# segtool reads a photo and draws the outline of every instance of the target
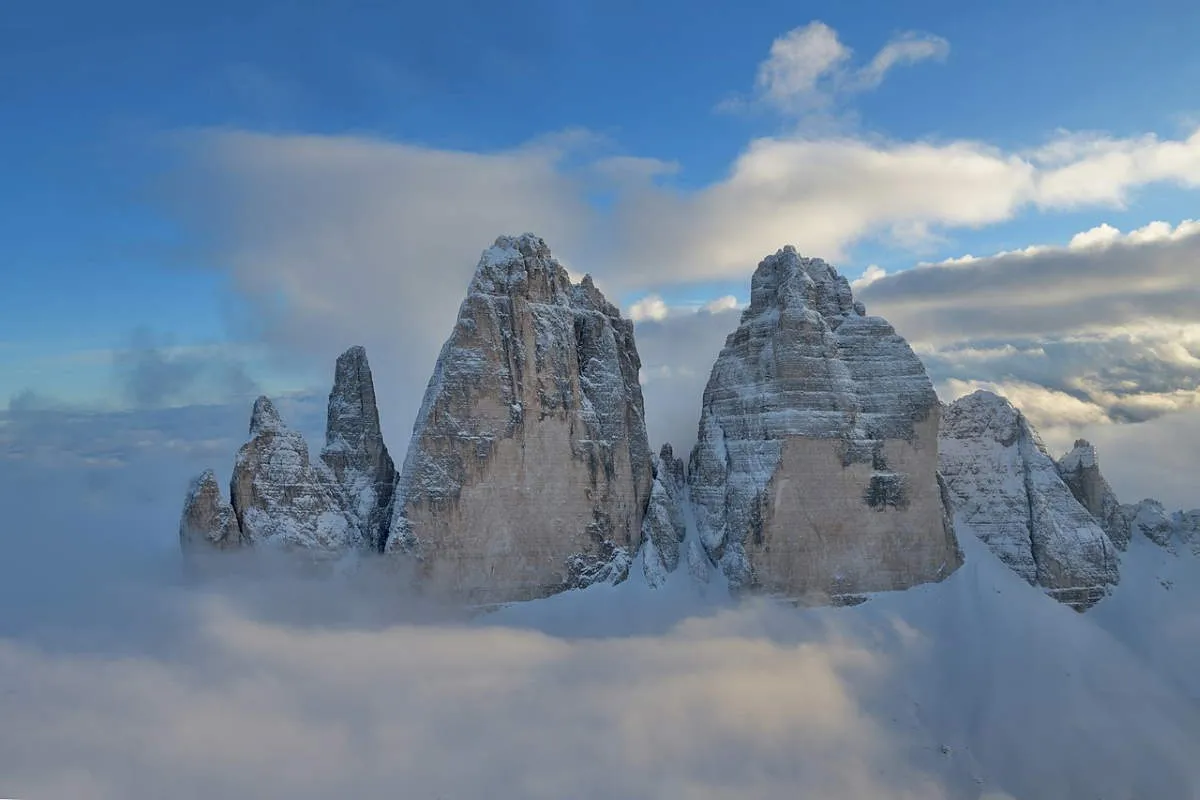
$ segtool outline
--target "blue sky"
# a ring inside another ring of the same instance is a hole
[[[459,0],[434,4],[339,2],[15,2],[0,17],[0,145],[4,166],[0,194],[0,399],[30,390],[71,403],[118,405],[129,402],[112,374],[110,354],[149,338],[177,354],[199,346],[234,345],[259,383],[277,391],[323,380],[324,368],[257,347],[256,306],[239,288],[239,272],[223,263],[230,253],[198,220],[195,184],[178,176],[208,169],[182,141],[220,131],[356,137],[471,153],[505,152],[566,131],[589,131],[593,142],[565,160],[626,155],[671,162],[677,170],[657,181],[677,193],[698,192],[729,177],[748,142],[762,137],[831,136],[897,143],[969,140],[1012,154],[1041,146],[1063,131],[1184,139],[1200,120],[1194,87],[1200,84],[1200,7],[1188,2],[1124,3],[756,3],[752,14],[740,3],[539,2],[487,3]],[[1152,183],[1136,187],[1124,203],[1066,209],[1022,208],[988,224],[952,226],[915,246],[876,236],[849,237],[838,261],[852,278],[874,263],[894,273],[921,261],[1058,243],[1103,222],[1128,230],[1159,219],[1175,223],[1195,215],[1195,189]],[[890,69],[878,87],[833,97],[824,129],[754,100],[755,77],[774,40],[819,19],[853,52],[848,68],[860,67],[892,39],[910,30],[946,40],[948,53]],[[742,273],[618,286],[623,306],[652,291],[676,303],[743,292],[753,259]],[[757,250],[764,255],[786,242],[763,240]],[[741,98],[741,111],[720,108]],[[195,388],[198,402],[214,394]]]

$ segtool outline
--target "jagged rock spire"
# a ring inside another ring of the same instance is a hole
[[[284,429],[284,425],[278,411],[270,399],[266,396],[259,396],[254,403],[249,428],[249,436],[253,438],[264,435],[277,433]]]
[[[1117,547],[1122,550],[1127,548],[1130,538],[1130,520],[1122,513],[1119,501],[1112,489],[1101,473],[1095,447],[1085,439],[1078,439],[1070,452],[1057,462],[1058,472],[1079,503],[1098,521],[1105,532]]]
[[[382,550],[389,526],[396,475],[395,466],[382,437],[373,379],[365,349],[355,345],[340,355],[335,364],[334,382],[328,400],[326,437],[321,459],[331,472],[348,510],[354,517],[371,549]]]

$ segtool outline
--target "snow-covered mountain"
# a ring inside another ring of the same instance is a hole
[[[1117,550],[1099,523],[1071,492],[1035,430],[1022,413],[1003,398],[986,391],[978,391],[949,404],[943,417],[939,446],[941,470],[959,512],[977,534],[1012,570],[1030,583],[1044,587],[1052,596],[1081,610],[1095,604],[1118,579]]]
[[[962,561],[937,479],[938,400],[924,368],[906,342],[881,318],[867,315],[844,277],[822,260],[802,258],[789,246],[762,261],[752,277],[750,304],[718,357],[705,392],[697,442],[689,464],[688,481],[702,543],[733,585],[790,596],[817,594],[836,596],[907,587],[944,578]]]
[[[945,580],[963,561],[952,520],[985,544],[1019,577],[1079,611],[1094,607],[1121,581],[1121,553],[1140,537],[1166,548],[1200,546],[1200,511],[1169,513],[1153,500],[1122,505],[1100,471],[1096,449],[1083,441],[1056,463],[1025,416],[1002,397],[980,391],[942,407],[918,357],[884,319],[868,315],[834,267],[787,247],[761,261],[751,281],[751,301],[714,365],[704,397],[697,444],[686,466],[666,447],[654,457],[647,444],[633,327],[586,277],[574,285],[542,239],[529,234],[500,238],[483,253],[429,384],[402,470],[397,472],[382,440],[371,371],[361,347],[339,356],[329,399],[325,445],[315,460],[301,434],[289,429],[267,397],[255,402],[248,441],[238,453],[228,502],[210,471],[193,481],[179,528],[186,553],[270,547],[303,552],[321,560],[382,551],[398,577],[427,592],[482,606],[536,598],[598,582],[620,583],[634,570],[652,587],[681,572],[697,587],[713,581],[738,593],[757,592],[818,603],[855,601],[863,594]]]

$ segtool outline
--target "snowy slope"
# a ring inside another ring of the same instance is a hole
[[[1121,581],[1112,594],[1088,613],[1088,618],[1109,632],[1159,672],[1175,682],[1196,703],[1200,703],[1200,556],[1185,543],[1175,541],[1166,547],[1160,546],[1139,533],[1135,533],[1126,552],[1121,556]]]
[[[1013,573],[975,535],[961,535],[966,564],[943,583],[875,595],[855,608],[796,608],[765,604],[730,605],[712,596],[699,601],[686,576],[676,573],[664,589],[653,591],[633,580],[619,587],[599,587],[506,608],[489,617],[485,624],[528,627],[562,637],[681,636],[719,628],[727,636],[766,640],[777,646],[860,648],[879,660],[876,669],[840,671],[858,710],[883,728],[894,749],[890,769],[901,763],[929,778],[946,797],[1085,798],[1200,798],[1200,708],[1181,676],[1188,664],[1158,668],[1196,640],[1196,623],[1187,624],[1187,603],[1160,602],[1178,612],[1137,632],[1136,619],[1142,612],[1139,567],[1132,567],[1121,591],[1095,611],[1099,624],[1057,603]],[[798,750],[786,754],[817,773],[822,770],[818,753]],[[781,766],[764,752],[755,767],[768,772]],[[1200,596],[1200,573],[1193,573],[1189,598]],[[1152,559],[1138,547],[1130,560],[1149,565]],[[1169,568],[1183,580],[1183,560]]]

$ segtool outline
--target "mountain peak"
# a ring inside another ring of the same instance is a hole
[[[794,246],[788,245],[760,261],[751,281],[750,312],[757,313],[773,307],[780,309],[805,307],[817,312],[836,325],[836,318],[852,314],[865,315],[865,309],[861,303],[855,303],[848,281],[823,259],[800,256]]]
[[[502,236],[497,238],[492,246],[482,253],[469,289],[472,294],[519,296],[531,301],[563,305],[567,303],[571,285],[567,272],[553,256],[549,247],[542,238],[530,232],[517,236]]]
[[[258,396],[253,406],[249,431],[249,435],[253,438],[266,433],[277,433],[285,428],[278,410],[267,396]]]

